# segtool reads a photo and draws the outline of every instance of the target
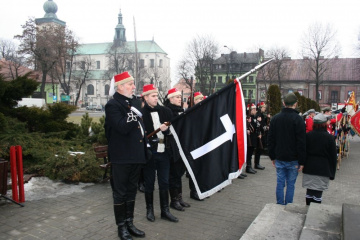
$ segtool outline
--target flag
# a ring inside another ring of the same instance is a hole
[[[174,137],[180,152],[181,157],[194,183],[195,187],[200,199],[207,197],[220,190],[231,183],[232,179],[237,178],[242,171],[246,157],[247,138],[245,106],[241,86],[237,79],[235,82],[225,87],[188,110],[183,114],[177,117],[171,121],[170,131]]]

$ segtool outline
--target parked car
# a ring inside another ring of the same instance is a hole
[[[95,110],[98,111],[103,111],[103,106],[101,105],[97,105]]]
[[[88,105],[87,107],[86,105],[86,110],[96,110],[96,106],[94,105]]]

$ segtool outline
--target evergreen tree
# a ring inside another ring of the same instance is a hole
[[[280,89],[279,89],[278,85],[270,85],[268,89],[267,100],[267,104],[269,107],[269,111],[271,115],[272,116],[273,116],[281,111],[281,106],[282,106]]]

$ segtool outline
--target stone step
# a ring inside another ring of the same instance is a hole
[[[302,240],[318,240],[333,239],[333,240],[337,239],[341,240],[341,224],[342,226],[341,219],[341,210],[342,210],[341,206],[320,204],[312,203],[309,207],[306,217],[304,225],[299,239]]]
[[[343,240],[346,240],[359,239],[360,233],[360,205],[347,204],[343,204],[342,209],[342,228]]]
[[[265,239],[288,240],[298,240],[301,233],[302,227],[304,223],[305,217],[307,211],[307,207],[303,205],[296,204],[280,205],[273,203],[266,204],[260,213],[255,219],[240,239],[241,240],[256,240]]]

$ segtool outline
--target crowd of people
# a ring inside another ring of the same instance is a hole
[[[155,179],[157,179],[160,203],[161,218],[173,222],[179,222],[178,218],[170,212],[170,208],[179,211],[183,211],[191,206],[183,200],[183,194],[182,177],[187,173],[175,141],[169,130],[170,120],[183,113],[181,92],[174,88],[169,90],[163,104],[159,104],[159,91],[153,84],[144,85],[141,99],[134,97],[135,84],[133,77],[127,72],[116,75],[112,79],[109,95],[112,97],[105,106],[105,132],[108,142],[108,156],[111,163],[113,197],[115,221],[117,226],[120,239],[132,239],[132,236],[139,237],[145,237],[145,233],[133,225],[134,209],[137,190],[144,192],[146,205],[146,219],[155,222],[154,204]],[[285,205],[293,202],[296,181],[299,171],[303,171],[303,187],[307,189],[306,194],[306,205],[312,202],[321,203],[322,197],[322,192],[328,188],[330,180],[335,178],[337,155],[334,135],[329,134],[332,120],[326,108],[323,113],[315,115],[315,111],[308,111],[308,119],[303,119],[297,110],[297,98],[295,94],[291,93],[284,97],[284,107],[281,112],[272,117],[267,112],[266,103],[247,104],[247,151],[245,172],[249,174],[256,174],[258,170],[266,169],[260,163],[260,155],[268,155],[276,169],[277,176],[276,199],[277,203]],[[207,97],[197,91],[188,100],[189,108],[198,103]],[[197,193],[194,184],[189,176],[190,198],[201,201]],[[242,172],[238,178],[243,179],[248,175]],[[254,164],[251,162],[254,154]]]

